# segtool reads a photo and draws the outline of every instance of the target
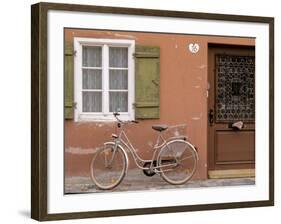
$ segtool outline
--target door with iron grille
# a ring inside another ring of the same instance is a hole
[[[254,168],[255,162],[255,52],[254,47],[224,46],[216,46],[210,45],[208,53],[208,144],[208,170],[237,170]]]

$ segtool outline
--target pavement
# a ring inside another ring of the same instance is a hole
[[[214,187],[228,186],[251,185],[255,185],[255,178],[240,178],[218,179],[196,180],[191,180],[183,185],[171,185],[163,180],[159,175],[155,175],[151,177],[145,176],[141,170],[137,169],[133,169],[128,171],[127,175],[119,185],[115,188],[111,190],[107,190],[106,192],[134,191],[143,190],[155,190],[164,189],[187,188]],[[105,192],[104,190],[100,190],[96,188],[90,177],[84,176],[75,176],[71,177],[65,177],[65,193],[78,193],[101,192]]]

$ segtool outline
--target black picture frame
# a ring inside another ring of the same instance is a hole
[[[31,187],[31,217],[39,221],[101,217],[148,214],[208,210],[249,207],[274,206],[274,18],[269,17],[246,16],[188,12],[178,11],[169,11],[133,8],[125,8],[68,4],[46,3],[39,3],[31,6],[31,57],[32,61],[31,66],[31,132],[32,137],[31,146]],[[47,147],[47,128],[48,124],[47,113],[48,106],[47,93],[47,42],[48,38],[47,31],[48,22],[47,17],[48,10],[60,10],[76,12],[97,12],[102,13],[153,16],[172,18],[189,18],[209,20],[216,20],[260,23],[269,25],[269,92],[269,155],[269,200],[259,201],[208,204],[179,206],[144,208],[120,210],[96,211],[54,214],[48,214],[47,167],[47,156],[48,152]]]

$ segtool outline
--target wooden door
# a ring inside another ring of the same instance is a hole
[[[255,55],[254,47],[224,46],[218,46],[210,45],[208,51],[208,113],[208,171],[221,170],[236,170],[254,168],[255,164]]]

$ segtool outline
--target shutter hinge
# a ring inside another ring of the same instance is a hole
[[[157,86],[159,86],[159,82],[155,81],[157,80],[152,80],[152,84],[153,83]]]
[[[73,108],[76,109],[77,109],[77,102],[73,102]]]
[[[76,56],[77,51],[75,50],[74,50],[70,52],[66,52],[65,55],[66,56]]]

